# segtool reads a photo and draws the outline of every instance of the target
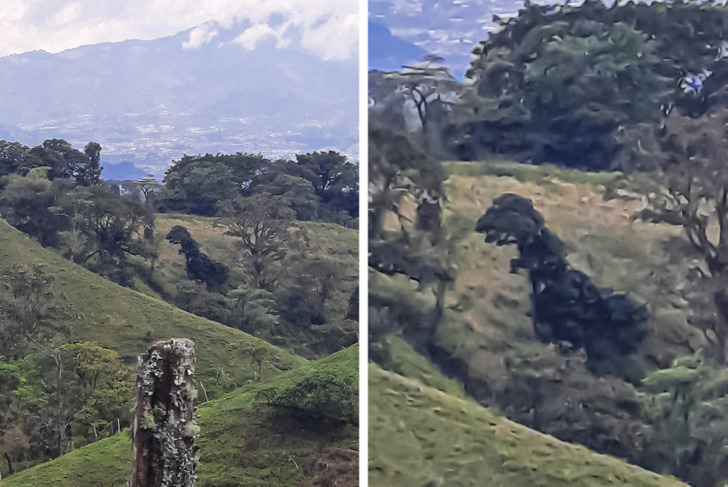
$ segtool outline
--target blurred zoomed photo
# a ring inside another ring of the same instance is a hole
[[[728,82],[728,6],[718,2],[668,1],[642,2],[551,2],[423,0],[406,2],[381,0],[369,3],[369,138],[368,279],[369,365],[368,474],[370,486],[566,486],[715,487],[728,485]]]
[[[359,485],[358,232],[359,179],[358,0],[192,1],[3,0],[0,4],[0,370],[0,487],[355,487]]]

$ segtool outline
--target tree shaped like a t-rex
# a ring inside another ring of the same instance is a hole
[[[587,275],[569,267],[561,240],[545,227],[543,218],[533,207],[532,200],[512,194],[503,194],[494,200],[493,204],[477,222],[476,231],[485,234],[485,243],[495,242],[497,246],[516,244],[520,255],[511,261],[511,272],[516,273],[522,269],[527,270],[531,284],[532,318],[535,334],[544,343],[570,342],[572,349],[584,348],[587,355],[587,364],[592,372],[598,375],[620,371],[619,361],[626,356],[636,352],[647,333],[648,313],[644,305],[637,305],[624,294],[613,294],[610,289],[598,289]]]

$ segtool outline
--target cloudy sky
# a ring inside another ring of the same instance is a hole
[[[301,32],[301,45],[305,50],[326,60],[345,60],[356,56],[358,48],[358,0],[0,0],[0,30],[2,37],[0,44],[0,56],[41,49],[51,52],[58,52],[81,45],[130,39],[152,39],[173,34],[214,20],[223,27],[231,26],[235,21],[248,20],[253,24],[235,40],[249,50],[260,40],[274,38],[280,47],[286,46],[293,31]],[[213,23],[193,31],[187,45],[192,48],[213,40],[217,34]]]

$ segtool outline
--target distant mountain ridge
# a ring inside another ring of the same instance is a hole
[[[235,39],[251,25],[241,22],[227,29],[213,22],[171,36],[148,41],[132,40],[83,46],[55,54],[37,51],[0,58],[0,93],[0,138],[35,146],[48,138],[64,138],[79,148],[92,139],[102,145],[102,165],[129,162],[146,173],[161,176],[172,161],[186,154],[252,152],[275,158],[287,158],[297,153],[326,149],[336,150],[358,159],[358,83],[357,60],[325,61],[297,47],[298,33],[288,34],[288,47],[277,46],[275,38],[262,39],[249,51]],[[191,42],[197,29],[218,33],[208,43]]]

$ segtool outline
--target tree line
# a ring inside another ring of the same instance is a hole
[[[155,199],[157,210],[163,212],[174,212],[207,216],[222,216],[226,205],[239,196],[246,197],[263,193],[283,197],[282,201],[295,212],[295,219],[303,221],[325,221],[355,227],[358,216],[358,166],[350,162],[342,155],[333,151],[295,155],[295,161],[283,160],[272,161],[261,156],[248,154],[185,156],[172,164],[165,174],[163,185]]]

